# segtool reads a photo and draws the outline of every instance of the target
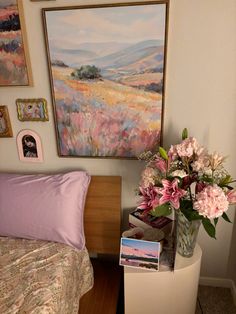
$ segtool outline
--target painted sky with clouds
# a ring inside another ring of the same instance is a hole
[[[112,42],[133,43],[140,42],[145,40],[154,39],[164,40],[165,26],[165,4],[153,4],[151,5],[142,5],[114,7],[82,9],[50,11],[46,11],[46,15],[48,30],[48,35],[54,46],[75,49],[80,43],[91,43]]]
[[[122,238],[122,253],[125,254],[138,255],[136,256],[148,257],[152,256],[153,257],[157,257],[159,253],[160,245],[158,242],[142,241],[134,239],[124,238]]]

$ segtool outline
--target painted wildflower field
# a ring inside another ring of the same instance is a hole
[[[22,34],[20,22],[19,13],[16,0],[1,0],[0,5],[0,86],[17,85],[28,85],[28,78],[25,55],[23,45]]]
[[[140,91],[134,88],[117,84],[107,80],[90,82],[77,81],[62,79],[63,80],[55,79],[56,110],[58,125],[58,130],[60,134],[60,147],[62,155],[106,156],[124,156],[128,157],[135,156],[146,149],[151,149],[155,144],[159,136],[161,111],[161,96],[156,93],[151,93]],[[60,78],[60,70],[54,70],[54,78]]]
[[[165,5],[137,6],[92,8],[84,10],[75,9],[67,10],[49,10],[45,12],[47,30],[51,79],[53,92],[58,140],[59,156],[72,156],[136,158],[139,154],[146,150],[153,150],[160,141],[161,134],[163,107],[164,40],[165,32]],[[136,31],[146,25],[145,31],[138,32]],[[130,21],[129,30],[123,23]],[[162,16],[161,20],[157,23],[157,16]],[[154,29],[154,25],[159,26],[158,31]],[[72,35],[78,29],[78,36]]]

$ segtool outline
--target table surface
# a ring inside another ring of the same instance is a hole
[[[197,243],[194,251],[194,255],[191,257],[183,257],[177,253],[176,254],[175,265],[174,272],[178,272],[192,266],[197,263],[201,259],[202,255],[202,251],[199,245]],[[132,273],[138,273],[136,272],[145,273],[153,274],[153,272],[152,271],[139,268],[137,268],[129,267],[125,266],[125,272]],[[157,273],[162,273],[170,270],[164,270]]]

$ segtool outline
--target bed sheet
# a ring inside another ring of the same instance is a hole
[[[93,271],[86,247],[80,251],[66,245],[59,243],[35,240],[15,239],[4,237],[0,237],[0,314],[7,314],[71,314],[78,313],[80,297],[93,287]]]

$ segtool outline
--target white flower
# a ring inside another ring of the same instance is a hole
[[[151,168],[152,167],[148,167],[144,169],[141,176],[142,180],[141,179],[141,184],[144,188],[148,188],[150,185],[154,185],[155,183],[155,179],[156,173],[155,169]]]
[[[171,175],[172,176],[176,176],[182,178],[186,176],[188,174],[183,170],[176,170],[172,172]]]

